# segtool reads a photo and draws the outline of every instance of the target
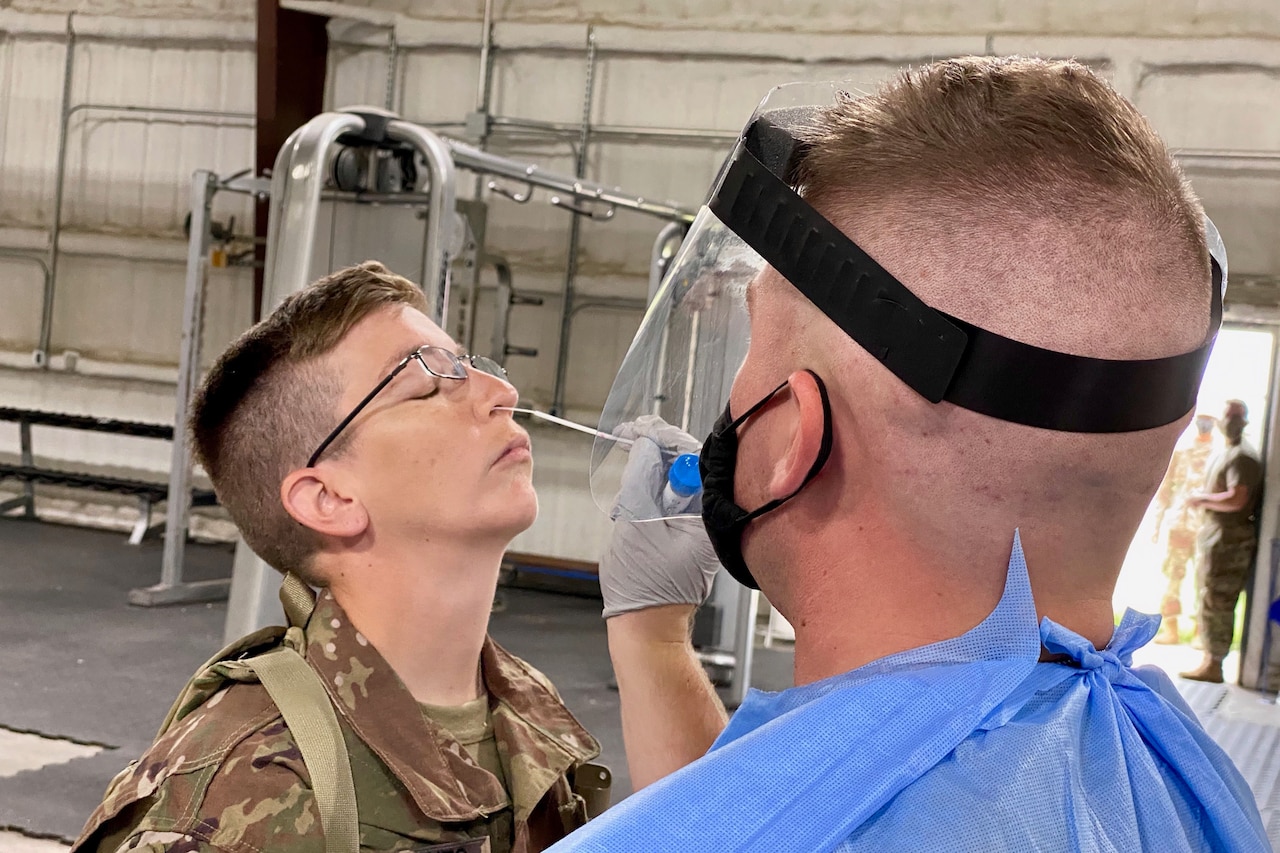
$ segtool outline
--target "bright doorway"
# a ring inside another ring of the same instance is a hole
[[[1203,489],[1203,479],[1174,476],[1161,487],[1131,545],[1112,600],[1118,618],[1127,607],[1146,613],[1160,613],[1162,598],[1173,589],[1168,573],[1186,555],[1185,576],[1176,593],[1183,614],[1178,618],[1180,643],[1167,645],[1150,643],[1135,655],[1135,663],[1156,664],[1172,675],[1194,668],[1202,658],[1195,639],[1196,594],[1194,536],[1200,522],[1195,513],[1185,513],[1181,503],[1189,493]],[[1274,327],[1224,326],[1218,337],[1199,394],[1197,412],[1219,417],[1227,399],[1241,399],[1249,408],[1249,423],[1243,438],[1265,459],[1271,376],[1276,335]],[[1188,463],[1181,470],[1203,471],[1202,451],[1197,449],[1198,432],[1193,422],[1178,442],[1174,457]],[[1236,631],[1231,653],[1224,663],[1224,676],[1229,683],[1238,680],[1243,617],[1248,589],[1237,607]],[[1210,437],[1209,457],[1223,447],[1222,435],[1214,428]],[[1187,535],[1193,545],[1187,548]]]

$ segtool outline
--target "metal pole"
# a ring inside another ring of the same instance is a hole
[[[273,166],[270,194],[270,207],[261,313],[264,318],[288,295],[305,287],[311,274],[321,193],[328,153],[339,136],[348,131],[363,129],[364,121],[359,116],[345,113],[324,113],[294,131],[281,148]],[[224,632],[227,642],[280,620],[276,596],[281,576],[252,551],[241,538],[237,540]]]
[[[394,23],[390,29],[388,37],[388,64],[384,106],[387,111],[394,111],[397,76],[398,45]]]
[[[456,174],[453,158],[449,148],[436,134],[422,127],[400,120],[388,122],[387,134],[390,139],[409,143],[422,153],[430,174],[431,190],[428,206],[427,238],[424,244],[424,267],[426,276],[422,284],[439,325],[445,328],[447,319],[451,263],[459,247],[456,216]]]
[[[42,360],[44,369],[48,367],[48,353],[51,343],[54,295],[58,262],[64,187],[65,183],[68,136],[71,107],[70,103],[74,68],[75,31],[73,25],[74,11],[68,14],[66,27],[67,37],[61,110],[56,166],[54,208],[49,250],[49,284],[45,289],[40,335],[36,351],[43,354]]]
[[[508,336],[510,316],[514,294],[510,269],[504,261],[498,261],[494,264],[498,282],[495,298],[495,314],[490,344],[490,357],[501,364],[505,362],[508,349]]]
[[[571,218],[564,290],[561,311],[557,364],[551,409],[552,414],[564,415],[565,384],[567,373],[575,282],[578,260],[578,247],[580,236],[580,218],[576,214]],[[575,177],[580,180],[585,176],[586,165],[591,129],[591,111],[594,91],[596,54],[596,40],[593,26],[587,26],[587,62],[584,92],[582,121],[575,162]]]
[[[616,187],[610,187],[580,178],[573,178],[544,171],[535,165],[496,155],[452,139],[446,139],[445,143],[452,151],[454,161],[458,167],[507,178],[515,182],[544,188],[579,199],[631,210],[663,219],[691,224],[697,213],[671,201],[658,202],[642,197],[627,195]],[[595,138],[594,127],[590,137]]]
[[[737,708],[741,704],[750,686],[754,647],[754,631],[759,598],[759,592],[741,586],[738,591],[738,598],[734,644],[734,662],[733,673],[728,690],[728,703],[730,707]]]
[[[139,118],[119,117],[115,121],[131,121],[148,120],[140,116],[178,116],[254,120],[255,114],[212,110],[95,103],[69,104],[73,79],[75,34],[72,21],[75,12],[68,14],[67,27],[68,40],[64,73],[63,97],[56,165],[54,211],[50,237],[39,341],[33,357],[37,366],[48,369],[57,273],[60,257],[60,244],[70,118],[77,112],[100,111],[140,114]]]
[[[682,243],[688,228],[677,222],[672,222],[662,228],[655,241],[651,257],[650,274],[647,301],[651,304],[663,281],[672,259]]]
[[[207,255],[210,237],[209,228],[212,201],[215,192],[216,178],[213,173],[201,170],[193,175],[191,190],[191,219],[188,250],[185,300],[176,396],[175,424],[166,518],[161,585],[172,585],[181,581],[184,547],[190,507],[191,462],[186,418],[198,375],[203,322],[204,295],[207,279]]]
[[[50,303],[52,280],[47,260],[22,250],[12,250],[0,247],[0,258],[35,264],[40,267],[42,278],[42,306]],[[32,354],[33,363],[36,367],[45,368],[48,362],[48,352],[37,343],[37,347]],[[44,319],[48,311],[42,308],[41,323],[41,334],[44,330]]]
[[[493,0],[485,0],[482,28],[482,39],[480,53],[480,68],[477,89],[477,110],[487,114],[490,103],[491,93],[491,75],[493,28]],[[481,137],[480,147],[483,148],[483,142],[485,133]]]
[[[592,127],[593,137],[601,141],[652,143],[662,141],[684,144],[731,146],[739,139],[740,132],[693,128],[678,128],[599,124]],[[513,117],[494,116],[491,121],[493,127],[519,131],[531,131],[557,138],[573,138],[580,130],[575,124]]]
[[[256,116],[252,113],[189,108],[167,107],[159,107],[140,105],[93,103],[83,103],[72,106],[68,111],[68,115],[83,111],[98,111],[117,112],[129,114],[145,114],[148,118],[155,115],[166,116],[237,119],[246,121],[242,127],[253,127]]]
[[[347,132],[364,129],[364,119],[350,113],[325,113],[313,119],[292,134],[281,149],[273,168],[271,191],[271,214],[268,237],[268,253],[264,273],[263,317],[270,313],[286,296],[305,287],[309,282],[316,238],[315,233],[328,153],[339,136]]]
[[[145,606],[183,602],[218,600],[227,597],[230,581],[225,579],[192,583],[183,583],[183,564],[191,501],[191,465],[190,440],[186,424],[188,409],[198,381],[210,236],[211,206],[217,187],[217,176],[208,170],[197,170],[192,177],[190,200],[191,217],[187,261],[183,321],[176,392],[175,418],[166,509],[166,520],[160,582],[155,586],[130,590],[129,603]]]
[[[1254,689],[1272,689],[1268,682],[1268,661],[1264,655],[1264,641],[1269,620],[1269,595],[1273,580],[1270,575],[1274,558],[1269,551],[1280,530],[1280,327],[1272,326],[1272,363],[1268,394],[1268,415],[1265,445],[1260,449],[1264,464],[1263,498],[1258,510],[1258,546],[1248,591],[1249,613],[1243,630],[1240,678],[1242,686]]]
[[[482,122],[476,145],[482,152],[486,147],[489,134],[489,111],[492,89],[493,0],[485,0],[475,114],[479,116]],[[484,258],[484,233],[473,233],[472,238],[475,242],[471,265],[466,283],[466,312],[464,326],[464,346],[470,351],[474,351],[477,320],[477,306],[480,279]],[[472,193],[477,205],[482,204],[485,182],[484,175],[476,173]],[[505,355],[495,357],[499,363],[505,363]],[[474,217],[469,220],[474,227]]]
[[[19,423],[20,439],[21,464],[28,468],[34,467],[34,461],[32,445],[30,421],[24,420]],[[24,514],[27,518],[35,518],[35,508],[34,501],[35,493],[33,480],[25,480],[23,484],[23,492],[22,499],[25,505]]]

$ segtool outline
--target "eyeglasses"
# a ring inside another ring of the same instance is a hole
[[[468,376],[464,362],[480,372],[507,382],[507,373],[501,365],[488,357],[473,355],[459,355],[444,348],[427,345],[419,348],[408,355],[395,366],[388,375],[377,384],[328,435],[320,444],[308,460],[307,467],[312,467],[323,453],[368,404],[398,375],[415,360],[432,377],[463,382]]]

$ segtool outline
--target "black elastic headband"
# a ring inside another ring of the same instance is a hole
[[[1210,328],[1204,345],[1190,352],[1166,358],[1128,361],[1092,358],[1040,348],[990,332],[928,306],[819,213],[752,152],[753,146],[786,176],[797,148],[778,144],[781,130],[772,125],[768,134],[745,134],[727,164],[707,205],[713,213],[854,340],[906,384],[931,402],[947,402],[1002,420],[1042,428],[1081,433],[1111,433],[1151,429],[1176,421],[1195,406],[1199,386],[1222,316],[1222,270],[1213,259],[1213,289]],[[770,140],[775,150],[760,150],[759,139]]]

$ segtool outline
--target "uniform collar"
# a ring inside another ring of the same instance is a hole
[[[475,764],[452,736],[424,717],[416,700],[379,652],[354,627],[328,590],[321,592],[306,627],[308,661],[318,673],[336,708],[355,733],[403,784],[425,816],[439,822],[473,820],[503,809],[509,801],[498,780]],[[516,820],[522,820],[567,769],[598,754],[599,745],[568,711],[547,681],[487,637],[481,654],[483,678],[493,711],[495,738],[508,747],[507,755],[535,755],[538,761],[512,761],[506,770]]]

